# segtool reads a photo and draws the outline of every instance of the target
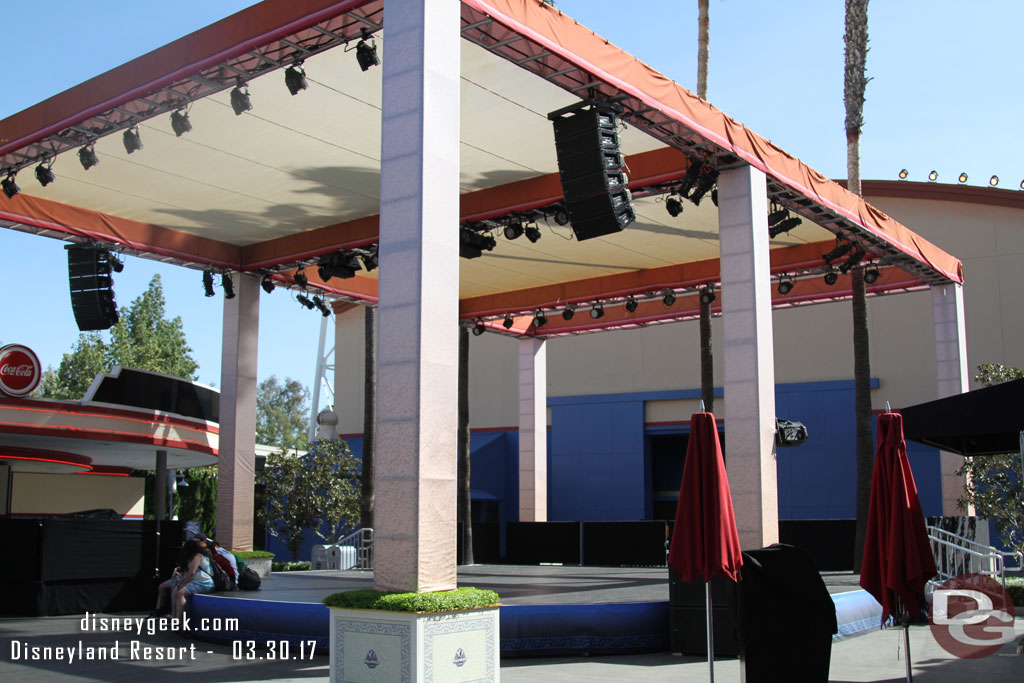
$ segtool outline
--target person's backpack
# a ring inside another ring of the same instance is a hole
[[[234,590],[234,582],[229,575],[215,560],[210,563],[210,569],[209,573],[214,583],[214,591],[229,591]]]
[[[240,569],[238,583],[238,587],[242,590],[253,591],[261,589],[261,579],[259,574],[251,568],[245,567],[244,569]]]
[[[227,576],[231,585],[231,587],[227,590],[235,590],[236,584],[236,579],[234,570],[231,566],[230,562],[227,558],[220,554],[215,552],[213,558],[214,562],[222,569]]]

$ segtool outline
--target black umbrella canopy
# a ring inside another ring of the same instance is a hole
[[[1020,450],[1020,433],[1024,428],[1024,378],[901,409],[905,438],[965,456],[976,456],[1015,453]]]

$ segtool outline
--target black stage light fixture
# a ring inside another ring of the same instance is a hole
[[[236,76],[236,87],[230,92],[230,100],[232,108],[236,116],[253,109],[246,81],[242,76]]]
[[[785,208],[781,208],[768,214],[768,223],[769,227],[773,226],[786,219],[789,215],[789,210]]]
[[[690,201],[699,206],[700,202],[707,193],[714,187],[717,182],[719,175],[718,171],[707,165],[701,173],[694,189],[689,196]]]
[[[516,239],[523,234],[524,230],[523,225],[518,222],[512,222],[505,227],[503,232],[506,239],[511,240]]]
[[[557,225],[562,226],[568,225],[570,221],[568,213],[565,207],[560,204],[555,210],[553,217]],[[1024,181],[1022,181],[1022,187],[1024,187]]]
[[[535,225],[525,226],[524,233],[527,238],[531,243],[535,243],[541,238],[542,234],[539,228]]]
[[[172,129],[176,136],[179,137],[185,133],[191,131],[192,127],[186,110],[181,109],[171,113],[170,120]]]
[[[934,182],[937,180],[938,176],[937,171],[933,170],[929,173],[928,178],[929,182]]]
[[[113,289],[112,264],[109,249],[75,244],[67,246],[69,285],[72,307],[77,326],[82,331],[107,330],[119,321],[119,317]]]
[[[827,264],[844,256],[853,249],[853,243],[843,243],[838,245],[832,250],[822,255],[823,261]]]
[[[697,181],[703,168],[703,164],[690,159],[686,173],[676,190],[679,195],[685,198],[687,197]]]
[[[569,321],[572,320],[575,314],[575,305],[571,304],[567,304],[562,312],[562,316],[565,321]]]
[[[824,280],[827,286],[831,286],[835,285],[838,280],[838,274],[835,270],[830,268],[824,275]]]
[[[52,170],[53,159],[48,163],[42,163],[37,166],[35,170],[35,176],[38,182],[44,187],[55,181],[55,176]]]
[[[224,291],[224,295],[225,299],[231,299],[235,298],[235,294],[233,286],[233,281],[229,273],[223,273],[221,277],[221,284]]]
[[[209,270],[204,270],[202,276],[205,297],[211,297],[215,295],[214,286],[213,273]]]
[[[796,216],[787,218],[769,229],[769,236],[773,239],[780,234],[788,232],[802,223],[802,219]]]
[[[960,172],[962,173],[958,176],[958,179],[959,183],[966,183],[968,179],[968,175],[964,172]]]
[[[357,61],[363,73],[373,66],[379,65],[380,63],[375,43],[372,39],[372,34],[365,26],[361,30],[361,39],[356,47],[356,51]]]
[[[0,182],[0,187],[5,195],[9,198],[12,198],[21,192],[20,188],[15,181],[15,176],[13,173],[9,173],[5,179]]]
[[[295,283],[303,289],[306,289],[308,285],[308,279],[304,272],[304,269],[300,269],[293,275],[293,279]]]
[[[275,285],[270,275],[266,275],[261,281],[261,287],[266,293],[271,294],[275,289]]]
[[[635,312],[638,308],[638,301],[632,296],[627,298],[624,308],[631,313]]]
[[[786,277],[780,280],[778,287],[778,291],[780,295],[786,295],[793,289],[794,285],[793,281],[790,278]]]
[[[354,277],[355,272],[362,269],[358,256],[352,253],[347,253],[343,251],[336,251],[321,257],[318,262],[318,272],[320,279],[326,282],[333,277],[337,277],[345,279]]]
[[[538,329],[546,324],[547,320],[546,315],[543,310],[539,309],[534,314],[533,324],[535,329]]]
[[[481,320],[477,319],[472,329],[473,336],[479,336],[483,334],[487,330],[484,324]]]
[[[595,302],[592,306],[589,314],[591,318],[595,319],[599,319],[604,316],[605,312],[604,311],[603,304],[600,302]]]
[[[313,302],[316,307],[321,313],[323,317],[329,317],[331,313],[330,307],[326,306],[324,300],[318,296],[313,296]]]
[[[710,197],[713,204],[716,208],[719,206],[718,189],[716,185],[711,191]]]
[[[877,281],[880,276],[880,272],[876,267],[872,267],[864,271],[864,281],[869,284],[872,284]]]
[[[364,267],[368,272],[376,269],[379,265],[378,246],[373,244],[365,253],[359,254]]]
[[[700,301],[702,304],[709,305],[716,300],[716,295],[713,286],[707,285],[701,290],[700,297]]]
[[[666,209],[671,217],[678,217],[683,211],[683,205],[681,201],[674,197],[669,197],[665,202]]]
[[[143,148],[143,144],[141,138],[137,125],[125,130],[123,134],[123,142],[126,152],[130,154]]]
[[[121,273],[124,269],[124,264],[120,257],[115,253],[111,253],[109,258],[110,258],[111,269],[116,273]]]
[[[859,264],[866,254],[863,250],[857,248],[840,267],[840,271],[844,274],[848,273],[852,268]]]
[[[295,299],[303,306],[309,310],[315,309],[315,305],[309,298],[302,294],[298,294]]]
[[[496,245],[495,239],[490,235],[478,232],[463,225],[460,229],[460,257],[470,259],[480,257],[483,250],[493,250]]]
[[[84,170],[88,170],[99,163],[99,161],[94,149],[94,143],[79,149],[78,156],[81,164]]]
[[[674,292],[670,289],[666,289],[663,293],[663,303],[665,307],[669,307],[673,306],[676,301],[676,296]]]
[[[502,325],[505,329],[509,329],[513,326],[514,322],[513,318],[510,314],[506,314],[506,315],[502,323]]]
[[[306,79],[301,60],[297,62],[287,68],[285,72],[285,83],[291,95],[295,95],[300,91],[308,89],[308,83]]]
[[[909,174],[908,173],[907,169],[901,169],[898,175],[899,179],[902,180],[906,180]]]
[[[998,176],[996,175],[992,175],[989,180],[989,185],[993,187],[994,187],[998,186],[999,180]]]

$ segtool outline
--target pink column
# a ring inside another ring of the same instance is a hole
[[[236,297],[224,300],[218,468],[217,513],[217,540],[225,547],[239,551],[252,550],[256,412],[259,299],[259,278],[235,273],[233,277]]]
[[[774,439],[775,425],[773,342],[766,180],[762,171],[746,166],[721,173],[719,180],[719,227],[721,260],[724,379],[725,456],[741,545],[745,548],[759,548],[778,541],[778,497]]]
[[[422,592],[451,589],[456,586],[457,366],[458,361],[460,4],[449,0],[389,0],[384,4],[382,146],[376,436],[374,584],[377,589]]]
[[[545,341],[527,337],[518,342],[519,370],[519,521],[547,521],[547,459],[546,350]]]
[[[969,374],[967,358],[963,293],[963,287],[955,282],[944,285],[932,287],[933,313],[937,369],[937,397],[942,398],[969,391]],[[943,515],[956,516],[965,513],[957,507],[957,499],[964,492],[964,479],[955,474],[955,470],[962,464],[963,458],[958,455],[940,451],[940,457]],[[966,512],[973,515],[973,509]]]

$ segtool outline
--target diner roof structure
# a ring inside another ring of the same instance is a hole
[[[772,292],[774,307],[847,299],[851,290],[848,273],[829,286],[821,277],[830,268],[821,257],[840,241],[855,244],[881,272],[868,294],[915,290],[963,280],[961,262],[670,80],[545,3],[534,0],[465,0],[461,5],[460,222],[494,234],[497,245],[477,259],[460,260],[460,320],[503,334],[549,336],[637,326],[696,317],[700,288],[720,285],[717,207],[707,198],[698,206],[684,201],[681,215],[670,217],[664,202],[694,162],[722,171],[748,164],[767,174],[768,201],[803,220],[798,227],[771,240],[771,274],[796,278],[787,294]],[[371,255],[378,244],[381,155],[382,68],[360,69],[357,46],[362,42],[383,49],[383,0],[267,0],[94,78],[0,122],[0,179],[12,175],[22,192],[0,199],[0,225],[70,241],[101,243],[121,251],[201,269],[255,271],[291,287],[298,269],[332,298],[374,305],[379,271],[360,270],[353,278],[322,280],[315,274],[317,258],[340,249]],[[625,231],[583,241],[552,218],[563,200],[549,112],[590,100],[621,106],[621,145],[638,218]],[[597,301],[608,309],[603,318],[550,316],[542,328],[533,323],[536,311],[553,312]],[[541,238],[508,240],[501,234],[510,221],[537,225]],[[309,87],[290,95],[284,72],[299,64]],[[243,83],[253,108],[236,116],[230,93]],[[99,163],[86,171],[76,155],[79,149],[94,148]],[[31,176],[41,164],[53,171],[54,180],[43,187]],[[122,138],[127,130],[137,132],[143,148],[127,152]],[[192,130],[176,135],[170,117],[187,115]],[[678,297],[673,307],[662,304],[666,289]],[[638,304],[631,312],[622,305],[632,296]]]

